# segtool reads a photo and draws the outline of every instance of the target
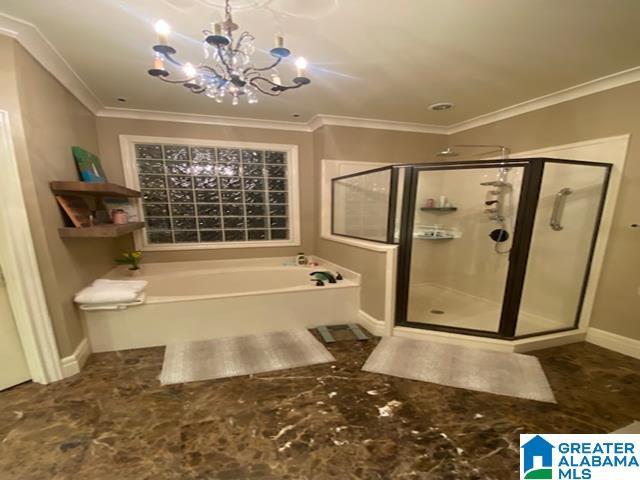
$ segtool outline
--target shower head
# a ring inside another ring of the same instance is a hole
[[[451,147],[447,147],[447,148],[437,153],[436,155],[440,157],[457,157],[459,154],[452,149]]]
[[[453,148],[470,148],[474,149],[483,148],[487,148],[492,149],[487,151],[474,154],[474,156],[484,156],[492,154],[499,153],[502,159],[507,159],[510,153],[510,149],[504,146],[500,145],[471,144],[470,144],[459,144],[450,146],[443,150],[435,154],[440,157],[455,157],[459,155]]]

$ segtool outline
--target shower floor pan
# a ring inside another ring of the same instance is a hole
[[[493,332],[497,332],[499,327],[501,304],[437,284],[428,283],[411,286],[408,319],[413,322],[463,328]],[[560,322],[521,311],[518,321],[517,335],[524,335],[563,328],[567,325]]]

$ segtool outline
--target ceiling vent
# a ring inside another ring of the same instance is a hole
[[[444,111],[453,109],[455,106],[453,103],[449,102],[439,102],[428,106],[428,109],[434,111]]]

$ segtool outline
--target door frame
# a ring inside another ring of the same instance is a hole
[[[527,258],[525,253],[517,262],[510,262],[505,283],[503,306],[500,317],[499,329],[495,332],[459,327],[455,327],[432,324],[426,324],[408,321],[409,285],[410,281],[413,244],[414,216],[418,183],[420,172],[428,171],[483,169],[493,169],[507,166],[512,167],[520,167],[524,169],[524,174],[521,198],[536,192],[531,187],[532,158],[525,159],[505,159],[485,161],[479,160],[468,160],[409,165],[405,175],[405,184],[403,194],[403,205],[400,232],[400,248],[398,258],[395,317],[394,326],[436,331],[499,339],[505,339],[504,332],[508,329],[515,329],[515,320],[508,317],[506,305],[519,304],[520,296],[518,291],[509,288],[509,281],[513,282],[517,277],[524,276],[524,270],[525,266],[520,263]],[[523,215],[525,202],[520,200],[514,232],[514,245],[523,235],[523,223],[528,225],[533,223],[533,219]],[[528,250],[528,245],[523,245],[524,249]]]
[[[46,301],[28,218],[11,130],[10,117],[8,111],[0,110],[0,162],[3,166],[3,173],[0,177],[0,203],[3,207],[0,211],[0,260],[6,281],[7,292],[20,339],[32,380],[38,383],[46,384],[63,378],[59,353]]]

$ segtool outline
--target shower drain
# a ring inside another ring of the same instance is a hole
[[[430,313],[434,314],[441,315],[445,313],[445,311],[441,310],[433,309],[435,310],[431,310]]]

